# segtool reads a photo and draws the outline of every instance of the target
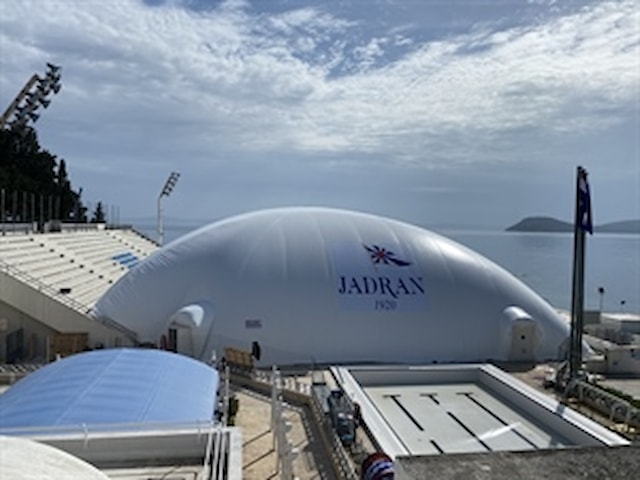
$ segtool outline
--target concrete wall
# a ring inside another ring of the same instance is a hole
[[[606,371],[607,373],[628,374],[640,374],[640,346],[620,346],[620,347],[609,349],[605,352]]]
[[[584,320],[583,318],[584,325],[598,324],[601,323],[601,312],[598,310],[586,310],[588,311],[584,311]]]
[[[602,323],[613,327],[627,333],[634,334],[640,334],[640,316],[626,313],[622,313],[618,314],[602,314]]]
[[[456,364],[452,365],[422,366],[406,366],[332,367],[331,371],[336,381],[352,399],[360,404],[368,427],[384,451],[391,455],[407,451],[406,447],[389,428],[387,421],[371,401],[363,389],[375,386],[404,385],[430,385],[460,383],[473,383],[485,389],[502,402],[545,430],[552,431],[557,436],[564,438],[566,443],[578,446],[614,446],[628,443],[623,438],[543,393],[536,391],[511,375],[491,365],[477,364]]]
[[[0,363],[7,363],[6,336],[17,330],[23,329],[24,335],[24,356],[22,361],[38,363],[45,361],[47,349],[47,339],[57,332],[56,331],[21,311],[0,300]]]
[[[47,336],[57,333],[73,333],[86,332],[89,336],[89,343],[88,347],[92,348],[99,344],[107,347],[132,345],[132,342],[123,333],[102,324],[47,295],[47,294],[21,282],[4,271],[0,271],[0,302],[4,306],[0,310],[0,327],[5,323],[1,319],[6,317],[7,329],[0,329],[0,362],[6,361],[6,336],[17,328],[24,328],[24,335],[25,343],[30,343],[37,346],[36,352],[31,352],[34,360],[40,357],[44,359],[46,355]]]
[[[622,331],[633,334],[640,334],[640,320],[633,319],[620,320],[620,327]]]

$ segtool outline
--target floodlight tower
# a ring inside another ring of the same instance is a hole
[[[4,129],[6,125],[15,130],[24,131],[29,121],[36,123],[40,115],[36,112],[41,106],[46,109],[52,101],[46,98],[52,93],[57,94],[61,88],[61,67],[47,62],[47,71],[42,78],[34,73],[0,118],[0,129]]]
[[[163,229],[162,208],[162,198],[166,196],[167,197],[170,195],[178,180],[180,176],[180,173],[173,171],[169,176],[164,185],[158,197],[157,204],[157,221],[158,243],[161,247],[163,244],[163,237],[164,233]]]

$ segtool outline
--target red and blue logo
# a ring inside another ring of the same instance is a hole
[[[411,265],[411,262],[410,262],[397,258],[394,252],[380,247],[376,245],[367,246],[363,244],[363,246],[370,255],[373,264],[380,264],[400,266],[402,267]]]

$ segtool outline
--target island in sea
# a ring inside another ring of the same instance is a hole
[[[552,217],[536,216],[525,218],[513,225],[506,228],[506,231],[519,232],[573,232],[573,224]],[[609,233],[640,234],[640,219],[635,220],[629,220],[606,223],[601,225],[596,225],[593,230],[597,232]]]

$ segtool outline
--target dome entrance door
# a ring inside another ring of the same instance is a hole
[[[536,331],[536,326],[533,320],[526,320],[522,319],[512,323],[511,330],[511,342],[510,361],[534,361],[534,350]]]

